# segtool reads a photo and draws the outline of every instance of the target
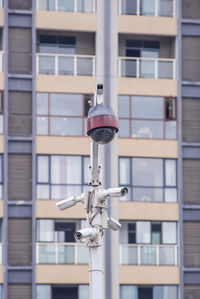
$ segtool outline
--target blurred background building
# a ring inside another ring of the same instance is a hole
[[[97,19],[97,6],[95,0],[0,0],[0,199],[0,239],[0,298],[19,299],[89,299],[88,251],[83,244],[75,243],[73,235],[75,230],[85,226],[85,214],[81,205],[61,213],[54,204],[60,199],[83,192],[87,186],[87,169],[90,154],[89,139],[86,135],[86,118],[96,87],[96,66],[99,58],[96,51]],[[128,186],[129,196],[118,203],[119,217],[122,227],[119,233],[119,244],[114,244],[119,256],[119,263],[109,265],[119,271],[119,281],[112,282],[112,269],[106,268],[110,275],[107,282],[115,286],[120,299],[200,299],[200,20],[200,2],[195,0],[158,0],[117,0],[118,4],[118,96],[117,100],[120,131],[118,138],[118,184]],[[119,299],[113,295],[111,299]]]

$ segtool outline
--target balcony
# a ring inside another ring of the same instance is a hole
[[[123,245],[120,245],[120,264],[123,265],[135,265],[139,266],[141,265],[162,266],[177,266],[178,264],[178,246],[174,246],[156,245],[140,245],[127,244]]]
[[[130,77],[137,78],[170,79],[176,79],[176,60],[174,59],[158,58],[148,58],[128,57],[119,57],[119,77]]]
[[[89,261],[88,248],[86,248],[85,244],[71,243],[37,243],[36,246],[36,264],[57,264],[55,265],[62,264],[67,264],[71,265],[73,264],[75,265],[88,264]]]
[[[78,76],[95,76],[95,56],[83,55],[68,55],[48,54],[37,54],[37,60],[36,70],[37,74],[59,75]]]
[[[37,9],[40,10],[56,11],[69,12],[88,13],[95,13],[96,9],[96,1],[94,0],[67,0],[63,1],[57,0],[37,0]]]
[[[174,0],[163,0],[165,1],[157,0],[119,0],[119,14],[133,15],[142,16],[152,16],[159,17],[157,16],[168,17],[175,17],[176,15],[176,1]]]

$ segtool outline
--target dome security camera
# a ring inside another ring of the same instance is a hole
[[[96,142],[100,144],[106,144],[112,141],[115,135],[118,131],[118,127],[117,120],[111,107],[107,105],[103,104],[99,104],[99,105],[94,106],[89,110],[87,124],[87,134]]]

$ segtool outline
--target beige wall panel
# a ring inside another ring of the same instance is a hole
[[[36,16],[36,28],[43,29],[64,30],[84,31],[88,31],[92,32],[96,31],[96,15],[91,13],[76,13],[66,12],[44,11],[37,11]]]
[[[118,83],[118,93],[121,94],[139,95],[160,96],[176,96],[178,95],[178,91],[177,86],[178,88],[177,80],[165,79],[146,79],[126,78],[119,78]]]
[[[146,140],[142,140],[124,138],[120,138],[119,141],[119,146],[118,150],[119,156],[125,156],[146,157],[151,157],[172,158],[177,158],[178,156],[178,141],[174,140],[150,140],[152,139]]]
[[[2,265],[0,265],[0,282],[1,284],[4,283],[4,266]]]
[[[88,137],[63,137],[55,136],[57,137],[43,136],[37,136],[36,141],[36,153],[39,154],[56,154],[77,155],[89,155],[90,153],[90,138]]]
[[[4,88],[4,73],[0,73],[0,90],[3,90]]]
[[[2,8],[0,8],[0,27],[3,27],[4,25],[4,9]]]
[[[82,204],[81,203],[69,209],[63,210],[65,211],[60,211],[58,207],[56,205],[57,200],[36,200],[36,218],[40,218],[67,219],[86,219],[86,214],[85,209],[84,209]],[[1,218],[1,214],[0,216]]]
[[[128,202],[120,202],[119,205],[119,219],[122,220],[140,220],[171,221],[178,221],[179,217],[179,205],[176,203],[160,203]]]
[[[159,35],[176,36],[177,34],[177,20],[176,18],[164,17],[155,17],[124,15],[120,15],[118,19],[118,29],[119,33],[129,33],[151,35]]]
[[[36,265],[36,283],[41,284],[67,284],[79,284],[88,284],[89,282],[89,266],[87,265]]]
[[[3,153],[4,151],[4,136],[2,135],[0,135],[0,153]]]
[[[4,214],[4,201],[2,200],[0,200],[0,218],[3,218]]]
[[[179,267],[175,266],[171,267],[172,266],[120,266],[120,284],[142,284],[146,285],[150,284],[152,285],[156,285],[163,284],[161,285],[174,284],[179,284],[180,280],[179,275]]]
[[[80,76],[65,76],[59,75],[61,76],[49,75],[37,75],[36,80],[36,91],[39,92],[47,92],[74,93],[82,93],[80,94],[86,93],[91,94],[89,93],[94,93],[96,89],[96,78],[94,77]]]

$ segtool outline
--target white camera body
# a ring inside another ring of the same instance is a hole
[[[98,198],[100,201],[104,201],[108,196],[116,198],[114,197],[121,197],[125,196],[128,192],[128,189],[125,187],[120,187],[116,188],[112,188],[105,190],[106,189],[98,190]]]
[[[108,217],[107,220],[108,227],[115,231],[117,231],[121,228],[121,224],[115,219],[111,217]]]
[[[61,211],[72,207],[76,205],[79,202],[84,202],[84,193],[83,193],[79,196],[73,196],[58,202],[57,204],[56,202],[56,205]]]
[[[86,228],[79,230],[74,233],[74,236],[77,241],[80,241],[86,239],[90,239],[90,241],[94,241],[97,237],[99,233],[97,228],[91,227],[86,227]]]

